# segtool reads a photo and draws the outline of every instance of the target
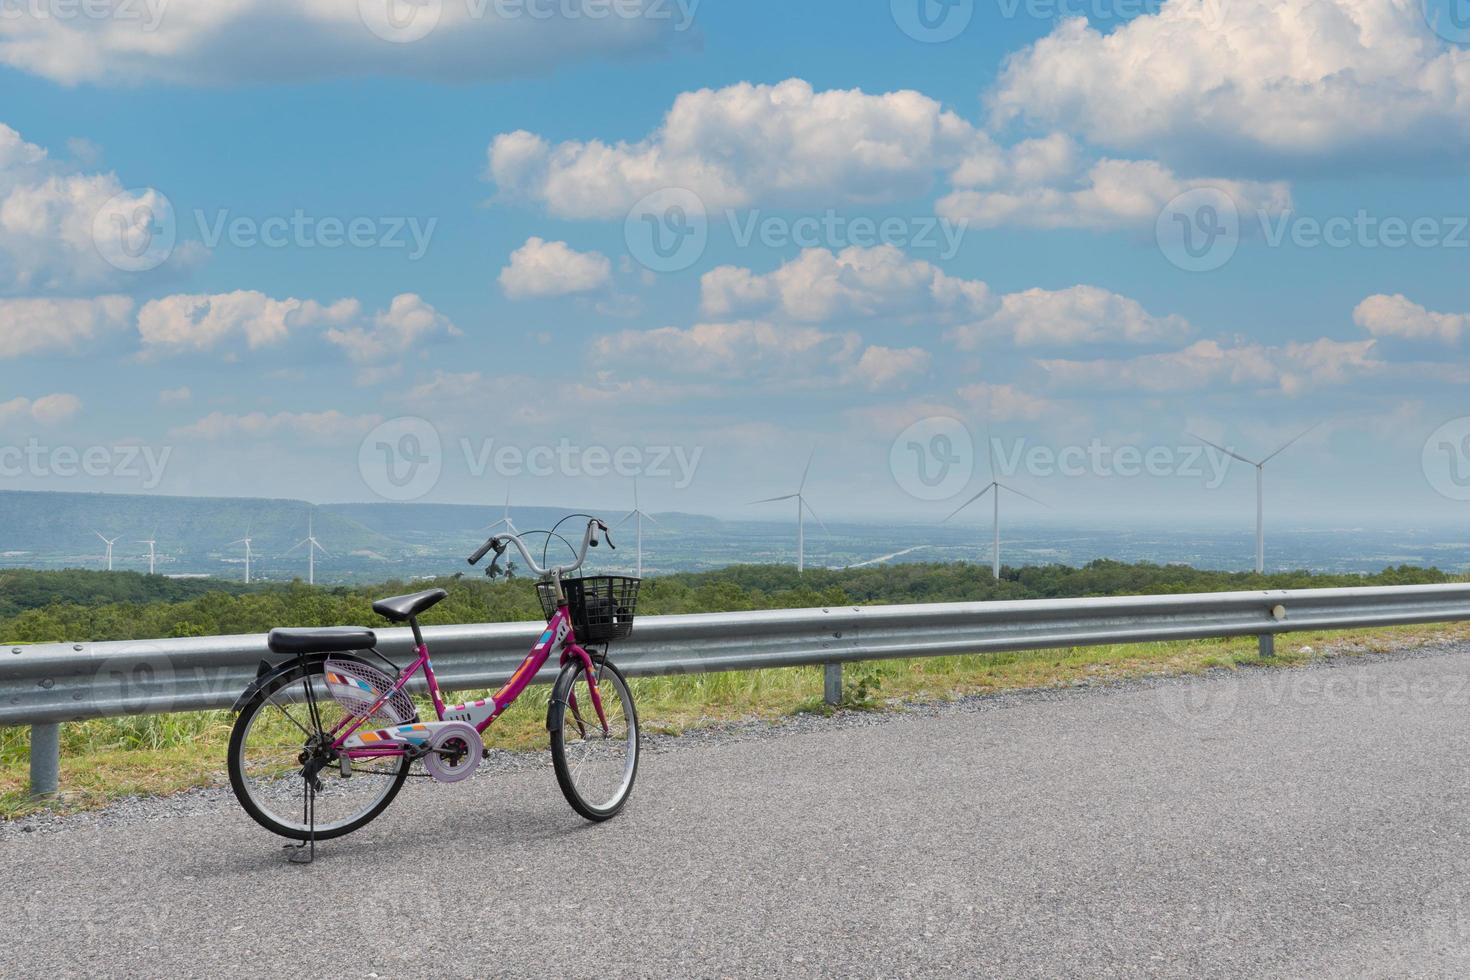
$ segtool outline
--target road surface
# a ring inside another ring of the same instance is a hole
[[[314,867],[287,866],[274,840],[216,792],[124,805],[107,814],[0,827],[0,893],[6,909],[0,976],[817,976],[1470,976],[1470,649],[1443,648],[1292,670],[1245,670],[1198,679],[987,698],[886,716],[846,716],[658,742],[645,756],[633,802],[620,818],[598,827],[581,822],[560,798],[548,763],[510,764],[454,787],[414,780],[382,819],[360,834],[321,846]]]

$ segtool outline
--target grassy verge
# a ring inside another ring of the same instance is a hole
[[[1327,655],[1350,655],[1403,648],[1427,642],[1470,639],[1470,623],[1357,631],[1294,634],[1278,639],[1276,659],[1260,661],[1253,638],[1061,649],[1019,653],[897,660],[847,666],[844,687],[848,708],[899,711],[904,702],[948,699],[971,694],[1067,686],[1253,665],[1287,668]],[[28,800],[28,729],[0,729],[0,818],[11,819],[46,809],[66,811],[98,807],[125,796],[166,794],[196,787],[225,784],[224,759],[232,718],[226,711],[75,722],[64,726],[60,799],[39,803]],[[736,720],[774,719],[804,711],[823,711],[821,669],[799,668],[638,679],[632,685],[645,731],[673,734]],[[535,750],[546,748],[544,687],[529,691],[488,733],[489,747]]]

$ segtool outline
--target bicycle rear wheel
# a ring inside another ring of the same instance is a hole
[[[613,664],[602,658],[594,662],[594,674],[589,680],[584,663],[576,659],[564,668],[553,689],[550,731],[552,756],[559,786],[573,809],[590,821],[605,821],[618,813],[628,800],[637,772],[639,749],[639,730],[636,709],[625,678]],[[590,695],[590,684],[595,684],[602,703],[607,723],[605,730],[600,722]]]
[[[236,718],[228,751],[228,766],[232,789],[245,811],[266,829],[291,840],[309,839],[308,802],[314,805],[315,839],[327,840],[353,832],[370,822],[392,802],[409,774],[410,760],[400,756],[352,763],[345,778],[338,762],[324,763],[330,732],[349,715],[327,690],[322,662],[296,666],[257,692]],[[321,786],[309,801],[305,771],[314,759]]]

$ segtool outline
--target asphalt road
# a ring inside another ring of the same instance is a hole
[[[668,740],[646,755],[633,802],[620,818],[598,827],[582,823],[560,798],[549,765],[487,773],[456,787],[414,781],[384,817],[361,834],[324,845],[311,868],[285,865],[277,843],[217,793],[123,807],[113,814],[0,832],[0,976],[820,976],[1406,976],[1470,976],[1470,650],[1443,649],[1300,670],[1252,670],[1198,680],[985,699],[893,716],[806,721],[775,731]]]

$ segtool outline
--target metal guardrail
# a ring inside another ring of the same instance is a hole
[[[825,696],[832,704],[839,700],[842,662],[1253,635],[1261,637],[1262,655],[1271,655],[1274,635],[1285,632],[1470,620],[1470,584],[1270,591],[993,602],[866,606],[642,617],[632,637],[615,645],[614,658],[630,677],[826,664]],[[264,634],[139,641],[0,647],[0,725],[31,725],[32,790],[39,794],[56,792],[60,722],[91,718],[227,708],[254,677],[261,659],[284,659],[269,653]],[[510,676],[545,624],[536,622],[426,628],[438,680],[448,691],[496,687]],[[379,650],[400,663],[412,658],[412,643],[408,629],[378,630]],[[555,678],[554,660],[537,679],[544,683]]]

